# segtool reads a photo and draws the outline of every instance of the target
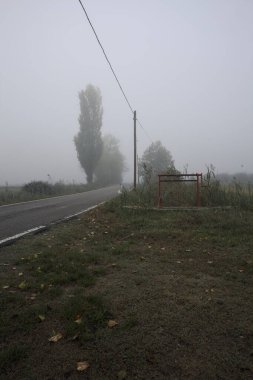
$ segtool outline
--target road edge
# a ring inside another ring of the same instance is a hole
[[[0,240],[0,249],[3,247],[8,246],[14,243],[20,239],[28,235],[37,234],[45,231],[54,226],[63,222],[66,222],[75,218],[82,214],[90,211],[106,203],[106,201],[104,201],[97,204],[98,205],[91,206],[74,214],[72,214],[61,219],[59,219],[48,224],[43,226],[38,226],[20,233],[6,238],[2,240]]]

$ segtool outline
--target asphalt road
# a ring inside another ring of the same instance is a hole
[[[10,237],[40,226],[46,226],[51,223],[87,209],[97,204],[110,199],[117,195],[119,189],[118,185],[77,194],[50,198],[40,200],[8,205],[0,206],[0,241]]]

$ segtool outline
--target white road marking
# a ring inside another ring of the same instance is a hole
[[[28,234],[36,232],[42,229],[47,228],[47,226],[39,226],[25,231],[21,233],[6,238],[2,240],[0,240],[0,247],[18,239]],[[81,214],[92,210],[93,209],[102,205],[106,202],[105,201],[98,204],[82,210],[74,214],[72,214],[63,218],[63,219],[58,220],[55,222],[50,222],[48,226],[60,223],[60,222],[69,220]]]
[[[5,244],[10,241],[19,239],[19,238],[24,236],[25,235],[30,233],[35,232],[41,229],[46,228],[46,226],[40,226],[33,228],[25,231],[21,233],[14,235],[10,237],[8,237],[2,240],[0,240],[0,246],[4,244]]]

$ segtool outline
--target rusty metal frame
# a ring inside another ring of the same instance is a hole
[[[202,182],[202,173],[196,173],[192,174],[159,174],[158,177],[158,207],[161,208],[162,206],[161,185],[161,183],[166,182],[166,183],[171,182],[196,182],[196,207],[201,207],[201,192],[200,190]],[[186,179],[187,176],[190,179]]]

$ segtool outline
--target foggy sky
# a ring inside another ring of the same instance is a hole
[[[253,127],[253,0],[106,0],[85,0],[84,4],[132,106],[150,138],[138,127],[138,156],[153,141],[160,140],[171,152],[179,171],[188,163],[190,171],[205,171],[205,165],[212,163],[219,172],[253,172],[253,155],[252,151]],[[0,0],[0,183],[21,184],[34,179],[46,180],[49,173],[53,180],[84,181],[85,177],[77,159],[73,138],[78,130],[79,102],[77,93],[91,83],[102,90],[104,113],[102,133],[111,133],[120,140],[122,153],[126,156],[129,171],[126,177],[130,179],[132,174],[133,136],[133,122],[131,113],[106,62],[77,0]]]

